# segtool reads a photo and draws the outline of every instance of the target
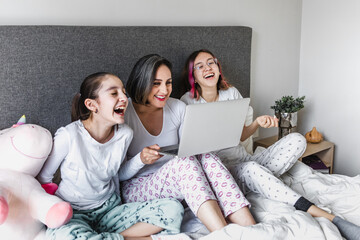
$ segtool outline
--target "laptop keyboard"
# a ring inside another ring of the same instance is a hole
[[[173,150],[168,150],[166,151],[167,153],[176,155],[178,151],[178,149],[171,149]]]

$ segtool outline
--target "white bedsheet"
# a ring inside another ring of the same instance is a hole
[[[187,211],[185,215],[184,222],[182,230],[194,239],[208,240],[253,239],[257,240],[282,239],[290,240],[293,239],[316,239],[337,240],[342,238],[337,228],[331,222],[324,218],[314,218],[309,214],[301,211],[297,211],[294,207],[283,203],[270,200],[262,197],[259,194],[251,193],[246,196],[252,205],[251,210],[258,224],[250,227],[243,227],[233,224],[226,227],[221,230],[209,234],[204,226]],[[305,197],[319,206],[360,226],[360,175],[355,177],[349,177],[335,174],[331,175],[319,173],[299,161],[295,166],[282,176],[283,181],[293,189],[301,194]]]

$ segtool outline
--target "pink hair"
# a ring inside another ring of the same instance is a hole
[[[195,81],[193,75],[194,60],[193,62],[192,60],[189,64],[188,79],[189,83],[191,87],[190,93],[191,91],[191,97],[194,98],[195,96],[195,92],[197,96],[198,94],[198,92],[196,88],[195,87]]]

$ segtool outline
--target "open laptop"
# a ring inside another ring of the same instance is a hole
[[[181,157],[185,157],[218,150],[233,147],[239,144],[247,113],[250,101],[249,97],[235,100],[223,101],[208,103],[187,105],[183,125],[181,138],[179,144],[163,147],[159,151],[160,154],[165,155],[171,155]]]

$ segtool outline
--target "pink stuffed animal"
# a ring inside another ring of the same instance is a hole
[[[42,127],[31,124],[24,124],[22,118],[18,123],[11,128],[0,131],[0,238],[9,240],[14,239],[30,240],[44,238],[45,226],[52,228],[59,227],[68,222],[72,216],[72,209],[69,203],[65,202],[57,197],[46,193],[38,181],[34,178],[40,171],[52,148],[52,137],[49,131]]]

